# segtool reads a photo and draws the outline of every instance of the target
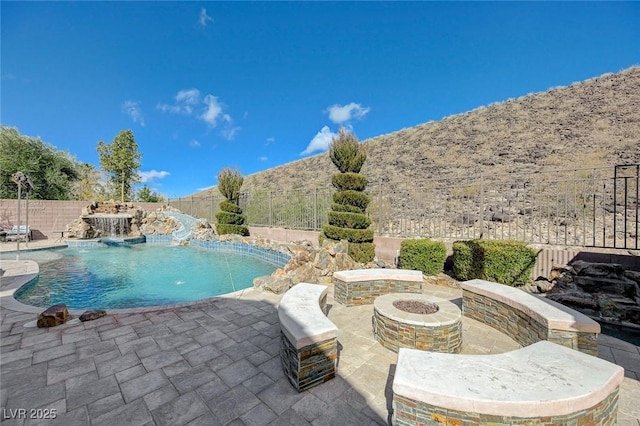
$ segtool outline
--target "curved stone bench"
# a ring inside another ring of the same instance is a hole
[[[484,323],[506,334],[520,344],[526,346],[542,340],[546,340],[593,355],[597,355],[597,338],[600,331],[600,324],[585,315],[558,303],[538,296],[527,293],[517,288],[482,280],[471,280],[460,284],[463,291],[463,315]]]
[[[347,306],[372,304],[377,297],[385,294],[394,293],[422,293],[423,276],[421,271],[397,269],[381,269],[365,269],[341,271],[334,272],[333,276],[334,292],[334,299],[338,302]]]
[[[567,425],[571,424],[616,425],[619,386],[624,376],[624,369],[607,361],[546,341],[542,341],[518,350],[502,354],[486,355],[459,355],[402,348],[399,353],[393,384],[393,420],[395,425],[437,424],[540,424]]]
[[[304,283],[299,283],[287,291],[281,299],[278,309],[278,315],[281,328],[281,359],[284,372],[292,384],[299,392],[322,383],[335,377],[337,354],[337,342],[338,328],[324,315],[327,293],[327,286]]]

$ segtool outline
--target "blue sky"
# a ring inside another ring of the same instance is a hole
[[[141,171],[147,186],[168,197],[184,196],[215,184],[217,172],[226,167],[237,167],[246,175],[323,152],[341,125],[349,128],[363,140],[501,101],[640,65],[640,2],[523,2],[109,2],[1,2],[1,100],[0,122],[69,152],[79,160],[99,166],[97,141],[111,142],[121,129],[132,129],[143,156]]]

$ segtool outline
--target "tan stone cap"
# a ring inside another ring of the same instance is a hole
[[[600,333],[601,329],[597,322],[585,315],[559,303],[542,297],[525,292],[517,288],[489,281],[476,279],[460,283],[462,289],[499,301],[524,313],[550,329],[554,330],[593,333]]]
[[[423,275],[421,271],[398,269],[375,268],[373,269],[362,269],[342,271],[338,271],[334,272],[333,277],[344,282],[353,282],[379,280],[391,280],[417,282],[423,282]]]
[[[488,355],[463,355],[423,351],[404,348],[399,349],[397,366],[393,383],[393,394],[447,409],[500,416],[527,417],[539,417],[565,415],[590,408],[602,401],[618,387],[624,378],[623,368],[602,359],[546,341],[542,341],[508,353]]]
[[[298,283],[285,293],[280,302],[278,309],[278,315],[282,331],[297,350],[311,344],[338,337],[338,329],[324,314],[320,306],[320,302],[327,294],[327,286],[305,283]]]

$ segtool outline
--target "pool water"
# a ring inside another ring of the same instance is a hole
[[[153,306],[189,302],[252,287],[254,277],[271,274],[277,267],[273,264],[243,254],[231,252],[219,252],[193,247],[140,244],[136,245],[83,249],[67,249],[51,251],[44,253],[33,252],[32,259],[38,261],[40,268],[39,277],[16,292],[14,297],[22,303],[45,308],[58,303],[65,303],[69,309],[111,309]],[[30,259],[25,252],[20,259]]]

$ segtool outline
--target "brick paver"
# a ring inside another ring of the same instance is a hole
[[[130,314],[111,314],[94,322],[67,324],[46,330],[23,327],[36,316],[1,308],[0,380],[2,424],[127,425],[261,425],[298,424],[327,425],[344,424],[355,425],[388,424],[391,404],[391,386],[396,354],[385,349],[374,340],[371,330],[372,306],[345,307],[333,301],[330,288],[330,318],[339,328],[340,355],[337,378],[302,393],[296,392],[283,375],[279,357],[278,296],[250,289],[237,296],[223,297],[209,303],[180,308]],[[640,410],[635,402],[640,398],[639,370],[640,348],[603,335],[600,342],[600,356],[613,362],[630,364],[620,395],[619,425],[640,426]],[[463,319],[463,353],[497,353],[515,349],[518,345],[500,333],[475,321]],[[56,421],[13,419],[5,418],[19,408],[56,408]],[[450,299],[459,298],[459,290],[427,286],[426,293]]]

